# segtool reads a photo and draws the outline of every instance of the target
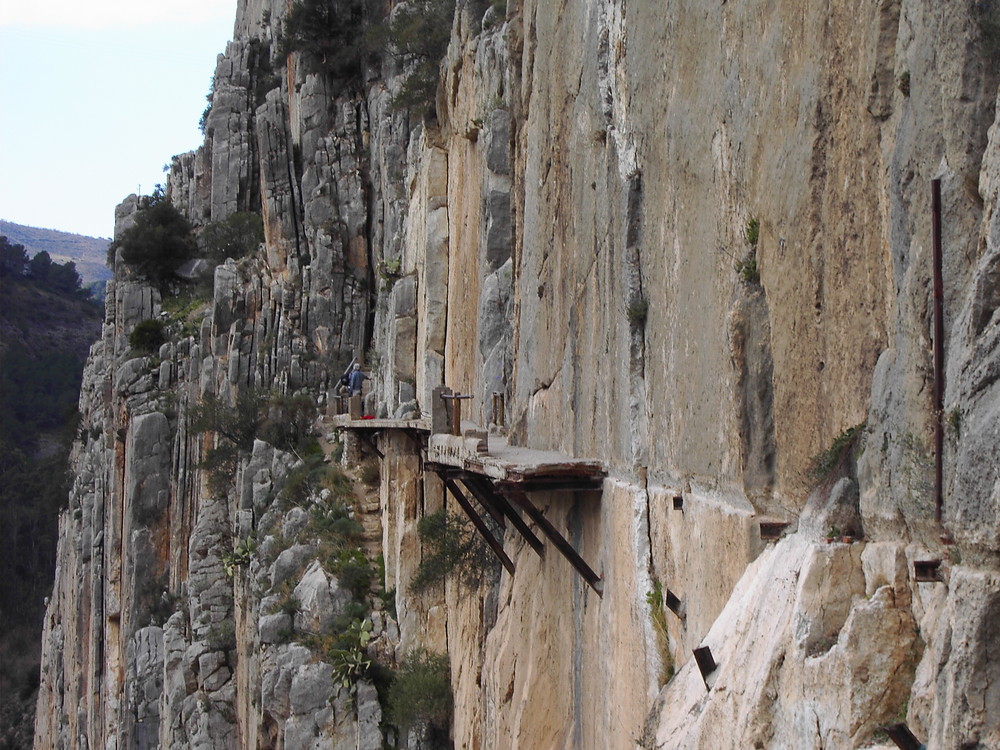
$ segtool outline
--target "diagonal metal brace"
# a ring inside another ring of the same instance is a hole
[[[506,529],[506,519],[504,514],[491,497],[477,490],[470,481],[467,473],[457,473],[452,476],[461,480],[462,482],[470,492],[487,511],[501,529]]]
[[[540,528],[562,554],[599,596],[603,596],[603,580],[583,559],[555,527],[546,519],[542,513],[530,500],[524,492],[507,484],[504,488],[507,497],[525,511],[528,515]]]
[[[507,518],[531,547],[540,557],[544,557],[545,548],[543,543],[523,520],[517,510],[513,508],[503,494],[497,491],[490,480],[470,473],[461,474],[462,481],[476,498],[487,508],[490,502]]]
[[[453,479],[447,476],[442,476],[444,483],[473,524],[500,560],[509,574],[513,575],[515,571],[514,563],[505,552],[501,544],[493,535],[486,524],[462,492]]]
[[[356,433],[357,437],[373,451],[380,459],[384,459],[385,457],[382,451],[377,446],[373,439],[359,430]]]

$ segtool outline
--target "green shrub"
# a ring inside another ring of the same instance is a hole
[[[210,290],[199,290],[196,285],[187,285],[182,292],[174,296],[164,298],[161,309],[169,315],[168,324],[179,328],[179,338],[198,335],[209,304]]]
[[[258,108],[265,102],[267,93],[281,86],[281,78],[279,72],[275,70],[271,60],[271,47],[270,42],[256,38],[250,40],[250,70],[253,82],[255,104]]]
[[[198,405],[190,410],[190,430],[194,433],[214,432],[219,438],[216,446],[208,450],[199,468],[208,472],[208,488],[217,497],[226,493],[235,475],[240,455],[248,453],[252,448],[261,416],[263,397],[251,388],[239,393],[234,407],[227,406],[216,394],[206,394]]]
[[[232,580],[234,577],[237,569],[245,567],[249,565],[257,548],[256,541],[253,537],[249,536],[238,542],[232,552],[224,552],[222,558],[224,569],[227,579]]]
[[[136,599],[134,607],[136,618],[134,625],[136,629],[142,628],[150,625],[161,626],[181,607],[182,603],[181,597],[169,591],[166,575],[160,575],[137,583],[135,595]]]
[[[748,218],[745,230],[745,238],[748,245],[752,248],[756,248],[759,240],[760,224],[759,219],[752,216]]]
[[[751,250],[743,259],[737,260],[734,264],[734,269],[738,274],[743,282],[747,284],[759,284],[760,278],[755,250]]]
[[[146,319],[137,324],[129,336],[130,346],[137,351],[147,353],[156,353],[166,340],[163,321],[155,319]]]
[[[360,465],[359,472],[359,478],[364,484],[371,485],[375,485],[379,483],[380,479],[380,462],[376,459],[370,459],[365,461]]]
[[[315,495],[323,488],[330,488],[337,496],[344,496],[343,491],[333,490],[331,486],[338,486],[343,472],[338,467],[325,463],[322,454],[307,454],[303,459],[288,475],[280,494],[281,499],[287,506],[298,505],[303,505],[310,496]],[[313,511],[325,513],[331,512],[327,509],[323,511]]]
[[[226,620],[221,622],[213,624],[208,630],[205,637],[206,644],[210,649],[223,651],[233,649],[236,645],[235,626],[232,620]]]
[[[327,654],[332,662],[334,682],[345,688],[353,688],[359,678],[363,677],[371,665],[371,660],[367,655],[367,645],[371,639],[372,623],[369,619],[354,621],[340,637],[336,646]]]
[[[947,413],[947,424],[953,437],[956,439],[960,438],[961,434],[962,411],[961,407],[957,406]]]
[[[446,734],[450,723],[452,708],[452,698],[448,655],[430,653],[423,650],[416,650],[402,665],[388,691],[388,718],[402,733],[421,723],[427,724],[439,734]]]
[[[204,458],[196,467],[207,472],[207,483],[209,491],[214,497],[220,497],[225,495],[233,481],[237,467],[239,454],[237,447],[231,443],[223,441],[207,451]]]
[[[256,250],[264,238],[262,217],[258,214],[247,212],[238,212],[221,221],[213,222],[205,226],[199,238],[206,258],[217,265],[224,262],[226,258],[239,259]]]
[[[252,447],[261,418],[261,412],[265,401],[263,396],[253,389],[245,389],[238,394],[235,407],[230,407],[214,394],[207,393],[198,405],[191,410],[191,430],[196,433],[214,432],[227,440],[243,451],[249,451]]]
[[[662,585],[659,581],[654,579],[652,590],[646,593],[646,601],[650,609],[650,614],[655,631],[657,644],[661,659],[662,666],[661,683],[671,680],[674,673],[674,668],[669,646],[669,636]]]
[[[292,617],[299,612],[301,604],[298,599],[294,596],[292,583],[291,579],[285,581],[276,592],[279,601],[271,608],[270,614],[283,613]]]
[[[213,75],[208,92],[206,95],[207,104],[200,117],[198,125],[200,132],[204,135],[206,134],[207,126],[214,99],[215,80]]]
[[[647,318],[649,305],[647,300],[643,297],[636,297],[626,306],[626,315],[630,324],[635,327],[640,327],[644,326]]]
[[[312,436],[312,425],[317,413],[315,402],[309,396],[300,394],[292,397],[281,395],[271,397],[265,403],[262,399],[263,417],[255,436],[282,450],[296,450],[299,454],[308,453],[315,453],[318,445]]]
[[[341,586],[350,591],[358,600],[366,597],[370,591],[374,577],[375,572],[370,563],[366,559],[362,562],[350,561],[341,565],[337,577]]]
[[[346,516],[336,517],[331,513],[324,515],[320,518],[313,521],[312,528],[317,535],[326,536],[350,542],[356,541],[363,533],[363,526],[352,518]]]
[[[420,115],[428,114],[433,111],[436,92],[439,80],[439,68],[449,43],[456,0],[412,0],[393,14],[376,34],[387,50],[401,58],[408,70],[400,91],[394,98],[393,105],[399,109],[410,109]]]
[[[442,582],[450,575],[455,574],[460,582],[469,586],[478,586],[497,569],[497,560],[491,548],[469,521],[443,510],[425,516],[418,522],[418,533],[425,548],[425,552],[410,586],[418,592]]]
[[[313,71],[326,73],[342,85],[351,86],[359,84],[362,80],[363,66],[369,53],[366,37],[369,0],[295,0],[284,20],[279,52],[283,57],[299,51]]]
[[[910,93],[910,85],[911,77],[909,71],[905,71],[897,78],[897,87],[904,97],[909,97]]]
[[[123,232],[108,248],[109,266],[113,266],[116,252],[120,249],[123,261],[149,282],[158,286],[162,292],[166,292],[172,283],[180,281],[175,272],[178,267],[196,254],[196,246],[190,222],[176,209],[166,196],[162,186],[157,186],[153,194],[142,198],[133,226]]]
[[[836,437],[829,448],[813,456],[809,470],[812,477],[817,480],[824,481],[832,477],[851,457],[863,434],[866,427],[865,421],[845,430]]]

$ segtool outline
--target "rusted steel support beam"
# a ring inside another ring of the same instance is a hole
[[[941,560],[915,560],[913,563],[915,581],[920,582],[943,582],[941,570]]]
[[[359,430],[356,430],[355,433],[364,444],[365,444],[381,459],[385,458],[384,454],[380,451],[375,442],[374,435],[370,436]]]
[[[492,392],[492,423],[499,427],[505,427],[505,395],[501,392]]]
[[[715,661],[709,646],[703,646],[693,650],[693,654],[707,690],[711,690],[710,676],[714,673],[718,666]]]
[[[469,394],[464,395],[458,392],[451,394],[441,394],[440,398],[452,401],[452,435],[461,436],[461,401],[474,398]]]
[[[423,434],[414,430],[403,430],[402,432],[413,442],[417,452],[419,452],[423,450],[425,446],[425,440]]]
[[[442,476],[445,485],[452,494],[463,510],[500,560],[509,573],[513,575],[516,570],[513,562],[504,551],[502,545],[493,535],[484,521],[478,514],[452,478],[446,476]]]
[[[457,472],[450,476],[461,480],[466,487],[476,499],[487,511],[493,519],[502,529],[506,529],[506,520],[501,510],[496,506],[491,497],[480,492],[470,484],[470,480],[466,478],[469,476],[462,472]]]
[[[583,559],[562,535],[544,516],[541,512],[522,491],[510,485],[505,485],[504,490],[508,497],[519,507],[524,510],[533,521],[537,524],[556,547],[598,595],[603,595],[603,580]]]
[[[681,619],[686,619],[686,608],[683,602],[669,589],[664,589],[664,604],[677,616]]]
[[[507,519],[508,517],[515,528],[540,557],[544,557],[544,544],[533,532],[520,516],[516,509],[512,507],[505,497],[494,489],[493,485],[488,479],[467,473],[461,475],[461,479],[475,497],[486,506],[487,498]]]
[[[936,521],[941,524],[943,513],[943,431],[944,359],[943,280],[942,267],[943,263],[941,217],[941,179],[933,179],[932,184],[932,217],[933,295],[933,345],[935,434],[935,475],[934,484]]]
[[[883,729],[900,750],[925,750],[925,746],[914,736],[905,723],[897,723],[883,727]]]
[[[533,479],[521,481],[520,485],[524,492],[539,491],[572,491],[576,492],[593,491],[600,491],[603,486],[603,477],[580,477],[578,478],[568,478],[549,480],[544,480]]]

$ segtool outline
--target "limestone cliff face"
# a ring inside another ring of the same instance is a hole
[[[860,747],[883,725],[902,720],[931,748],[1000,746],[995,618],[1000,601],[998,266],[1000,262],[1000,128],[997,124],[999,8],[984,1],[785,2],[509,2],[504,9],[460,1],[432,122],[414,122],[390,106],[399,81],[392,64],[368,76],[364,96],[344,97],[295,59],[275,59],[274,30],[285,4],[240,2],[234,40],[220,58],[203,149],[173,159],[168,194],[198,224],[254,209],[263,213],[266,239],[257,255],[215,269],[213,298],[195,335],[179,331],[154,359],[128,352],[129,330],[163,309],[158,293],[117,269],[102,340],[93,349],[80,409],[96,437],[76,449],[76,486],[62,524],[58,579],[48,613],[37,747],[342,747],[419,746],[419,738],[381,733],[375,688],[361,680],[354,702],[331,683],[331,665],[285,632],[318,629],[343,610],[343,589],[296,512],[276,501],[297,458],[260,441],[239,462],[233,484],[219,497],[197,466],[213,439],[190,431],[188,409],[209,393],[231,402],[251,388],[310,393],[326,411],[336,376],[355,355],[376,363],[370,409],[386,417],[430,416],[438,384],[473,395],[464,417],[487,427],[493,392],[504,394],[511,443],[601,460],[609,472],[601,493],[537,492],[533,500],[604,580],[600,596],[550,546],[541,558],[510,528],[503,542],[517,569],[472,592],[456,583],[417,597],[408,586],[421,554],[415,521],[451,500],[405,432],[383,435],[379,501],[359,504],[372,554],[381,551],[396,613],[372,612],[374,654],[391,666],[418,646],[450,653],[454,698],[453,743],[462,748]],[[930,179],[941,178],[944,228],[945,414],[933,407]],[[857,444],[827,480],[810,476],[811,459],[861,422]],[[933,423],[945,417],[943,525],[935,522]],[[229,580],[221,552],[252,535],[261,549]],[[282,583],[295,589],[304,616],[274,609]],[[691,651],[707,645],[719,667],[703,679]],[[938,581],[917,582],[913,562],[939,560]],[[656,604],[658,590],[676,598],[668,611]]]

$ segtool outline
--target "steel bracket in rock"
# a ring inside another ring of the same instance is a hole
[[[883,727],[883,729],[900,750],[926,750],[926,745],[922,743],[914,736],[905,723],[897,723]]]
[[[529,492],[548,491],[592,492],[601,490],[606,471],[600,462],[572,458],[559,453],[508,446],[500,436],[488,436],[488,449],[485,454],[481,451],[478,440],[437,433],[429,437],[426,468],[434,471],[447,481],[460,481],[489,513],[509,521],[538,555],[544,556],[544,544],[517,511],[518,507],[535,524],[599,596],[603,593],[603,578],[591,568],[565,537],[553,526],[528,496]]]
[[[682,600],[681,600],[669,589],[664,589],[664,605],[673,612],[676,616],[682,620],[686,619],[686,608]]]
[[[943,582],[943,578],[941,570],[941,560],[936,559],[930,560],[916,560],[913,562],[914,572],[914,579],[918,582]]]
[[[710,647],[706,645],[693,650],[693,654],[707,690],[711,690],[711,680],[718,667],[711,652]]]
[[[500,560],[509,574],[513,575],[515,571],[514,563],[504,551],[501,541],[498,541],[482,518],[477,512],[453,479],[445,474],[442,478],[445,485],[474,525],[477,530]]]
[[[375,453],[380,459],[384,459],[385,457],[384,453],[378,448],[373,437],[378,433],[368,433],[361,431],[357,431],[357,437]]]
[[[544,515],[529,499],[524,489],[508,483],[502,490],[503,494],[521,508],[538,526],[554,545],[598,595],[603,595],[603,578],[593,570],[558,530],[546,519]]]
[[[779,539],[783,536],[790,525],[788,521],[768,521],[762,520],[759,524],[759,528],[761,540],[766,541],[775,541]]]
[[[544,544],[534,533],[503,494],[496,490],[493,484],[489,479],[469,473],[464,472],[460,475],[463,482],[481,503],[491,502],[505,518],[510,520],[512,524],[525,540],[540,557],[544,557]]]

